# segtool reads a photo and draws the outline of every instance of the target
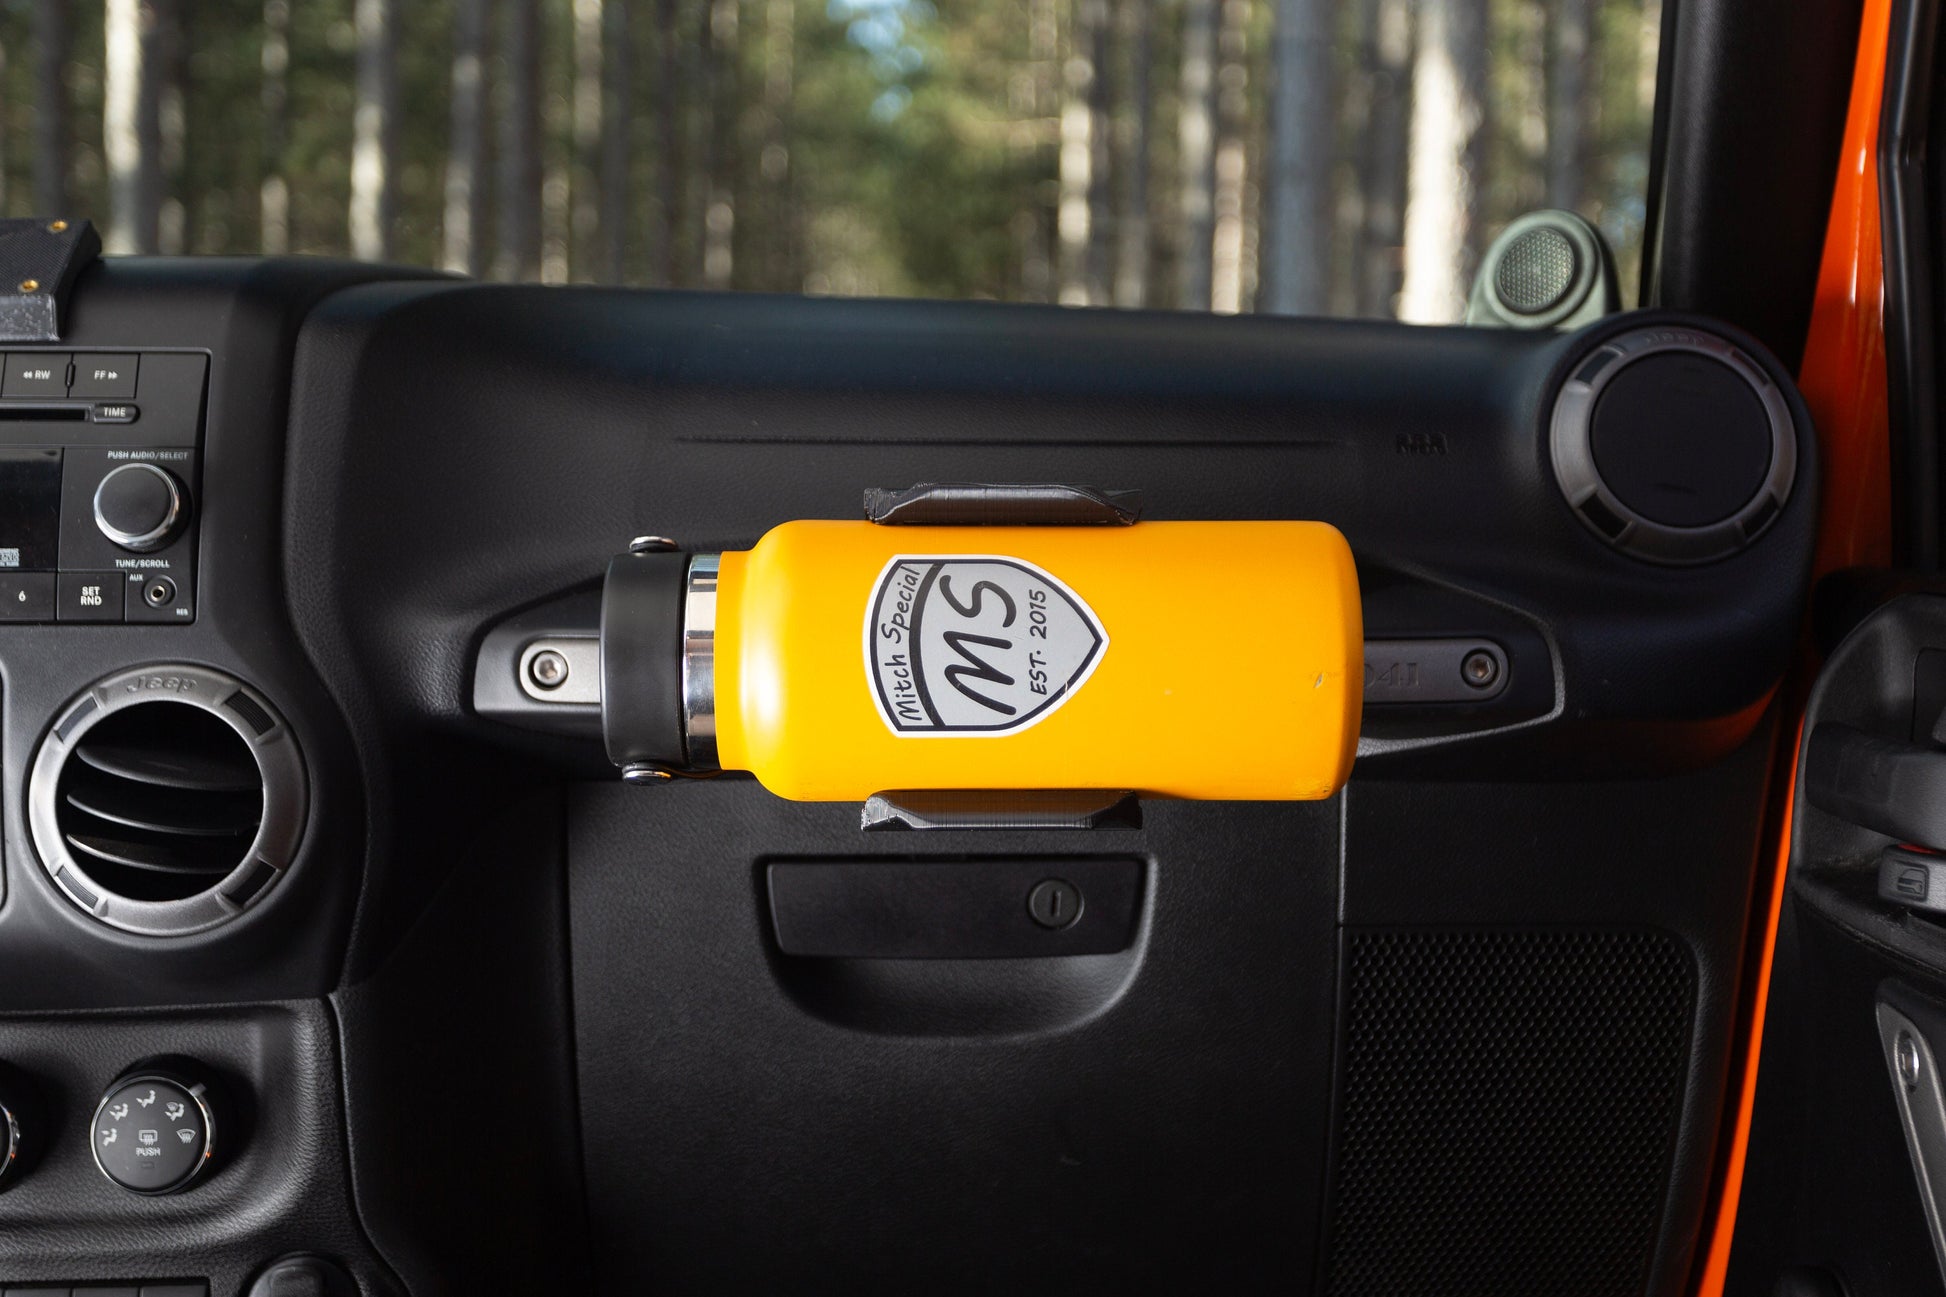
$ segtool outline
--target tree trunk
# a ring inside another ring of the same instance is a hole
[[[35,111],[33,179],[34,208],[37,214],[47,217],[68,217],[71,158],[71,104],[66,72],[71,35],[67,0],[37,0],[35,11],[36,50],[34,99]]]
[[[1077,0],[1070,56],[1062,72],[1065,90],[1061,114],[1060,193],[1058,214],[1060,302],[1067,305],[1088,305],[1097,300],[1093,275],[1097,141],[1096,93],[1102,70],[1096,65],[1097,33],[1106,21],[1106,0]]]
[[[1250,17],[1248,0],[1224,0],[1218,37],[1218,121],[1210,309],[1225,314],[1242,310],[1245,278],[1245,195],[1247,191],[1248,148],[1245,136],[1248,125],[1247,35]]]
[[[1204,311],[1210,307],[1215,171],[1215,126],[1217,102],[1216,63],[1217,14],[1221,0],[1185,0],[1182,40],[1179,134],[1180,202],[1183,242],[1179,252],[1178,307]]]
[[[7,182],[8,156],[11,140],[4,113],[0,113],[0,215],[6,212],[9,186]],[[4,44],[0,44],[0,105],[9,102],[7,81],[9,69]]]
[[[1585,196],[1590,84],[1587,71],[1593,52],[1594,6],[1592,0],[1556,0],[1548,14],[1549,38],[1547,52],[1547,201],[1550,206],[1572,210],[1579,209]]]
[[[442,233],[442,266],[446,271],[480,277],[486,270],[487,178],[487,151],[485,71],[489,55],[490,31],[488,0],[457,0],[455,15],[455,45],[451,73],[449,146],[444,182]]]
[[[1279,314],[1318,315],[1327,310],[1332,222],[1330,204],[1336,125],[1332,87],[1332,41],[1336,17],[1336,0],[1276,0],[1272,45],[1272,78],[1269,130],[1267,256],[1264,309]]]
[[[396,193],[396,18],[391,0],[355,0],[356,69],[349,221],[350,251],[355,258],[382,262],[391,255]]]
[[[735,269],[735,224],[736,127],[739,102],[738,72],[739,0],[708,0],[703,9],[707,35],[703,50],[702,130],[705,138],[702,163],[698,170],[702,238],[701,259],[702,282],[705,287],[721,290],[731,288]]]
[[[1405,242],[1405,269],[1401,318],[1416,323],[1451,323],[1463,316],[1478,234],[1479,195],[1484,187],[1484,124],[1487,39],[1486,0],[1421,0],[1419,40],[1414,62]]]
[[[685,221],[690,237],[689,264],[682,267],[684,282],[691,286],[707,285],[713,233],[710,228],[716,163],[715,150],[716,136],[713,110],[716,100],[716,61],[714,21],[718,0],[699,0],[700,26],[688,52],[690,65],[684,78],[684,102],[692,106],[685,120],[686,156],[690,163],[685,183]]]
[[[803,280],[796,267],[794,180],[790,148],[795,74],[794,0],[766,0],[764,11],[765,34],[764,141],[759,159],[759,173],[765,189],[766,245],[762,259],[763,287],[780,292],[799,291]]]
[[[284,170],[288,129],[290,0],[264,0],[260,104],[263,121],[263,133],[259,195],[259,248],[265,256],[285,255],[290,250],[289,189]]]
[[[538,93],[540,178],[539,196],[540,242],[539,282],[558,285],[569,282],[572,235],[572,208],[576,154],[574,140],[572,67],[565,87],[543,79]],[[572,5],[567,10],[570,61],[573,54]]]
[[[107,165],[110,209],[104,248],[110,253],[154,253],[158,247],[160,190],[160,154],[156,40],[157,16],[153,0],[107,0],[104,21],[104,152]]]
[[[186,115],[185,94],[188,49],[182,24],[182,0],[156,0],[156,19],[153,44],[157,103],[157,166],[158,252],[178,255],[186,250],[190,203],[197,197],[184,183]]]
[[[1360,156],[1360,249],[1356,267],[1355,309],[1360,316],[1390,318],[1397,314],[1403,267],[1403,224],[1405,212],[1412,44],[1411,0],[1368,0],[1370,101]]]
[[[652,225],[652,244],[649,261],[652,284],[672,287],[677,281],[677,250],[682,223],[684,142],[680,113],[682,76],[686,60],[681,57],[683,46],[678,0],[657,0],[657,23],[659,76],[657,90],[658,155],[656,159],[657,210]]]
[[[1116,101],[1112,39],[1113,28],[1109,0],[1082,0],[1089,11],[1090,63],[1094,72],[1088,87],[1090,162],[1088,195],[1089,217],[1089,244],[1087,252],[1088,302],[1103,306],[1113,301],[1112,284],[1115,238],[1112,175],[1113,112]]]
[[[610,0],[603,12],[603,112],[600,135],[598,224],[599,236],[594,276],[601,282],[618,285],[626,280],[626,235],[632,212],[630,174],[630,129],[634,110],[632,49],[627,0]]]
[[[1041,175],[1042,151],[1052,142],[1055,148],[1057,169],[1060,145],[1058,133],[1062,99],[1059,62],[1059,16],[1055,0],[1028,0],[1029,101],[1025,105],[1029,126],[1022,134],[1021,144],[1028,157],[1024,169],[1031,175]],[[1043,192],[1037,181],[1022,185],[1014,220],[1022,299],[1036,303],[1055,300],[1055,239]]]
[[[540,37],[538,0],[505,0],[502,33],[506,79],[500,107],[498,209],[493,277],[509,281],[531,281],[539,278],[541,246],[540,213],[541,164],[539,142]]]
[[[573,0],[573,76],[571,100],[573,153],[570,183],[570,278],[585,281],[595,278],[601,215],[600,177],[602,166],[603,129],[607,114],[604,91],[604,66],[605,8],[620,9],[624,0]]]
[[[1117,215],[1118,249],[1114,300],[1119,307],[1138,308],[1147,305],[1150,279],[1149,158],[1152,118],[1150,66],[1153,56],[1151,0],[1123,0],[1122,16],[1129,59],[1128,110],[1122,168],[1121,208]]]

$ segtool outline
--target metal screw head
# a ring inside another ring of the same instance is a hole
[[[1920,1056],[1916,1042],[1910,1033],[1901,1031],[1895,1042],[1895,1062],[1898,1074],[1904,1085],[1909,1089],[1918,1086],[1921,1066]]]
[[[1469,686],[1478,689],[1487,689],[1497,682],[1500,672],[1500,664],[1493,655],[1483,650],[1475,650],[1464,658],[1461,665],[1462,677]]]
[[[1037,925],[1052,930],[1058,930],[1071,926],[1080,916],[1083,904],[1081,892],[1074,884],[1062,879],[1047,879],[1039,883],[1030,891],[1027,901],[1028,912]]]
[[[568,680],[571,666],[565,656],[557,651],[549,649],[535,654],[528,663],[529,680],[538,688],[545,690],[557,689]]]
[[[630,552],[640,554],[672,551],[678,548],[676,541],[668,537],[652,535],[634,537],[629,544]]]
[[[37,279],[29,278],[21,281],[18,286],[20,292],[25,293],[31,293],[37,291],[40,286]]]

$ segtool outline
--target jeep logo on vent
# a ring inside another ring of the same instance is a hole
[[[1108,637],[1094,613],[1076,593],[1036,565],[1009,557],[895,555],[874,584],[865,619],[865,665],[878,713],[895,734],[914,737],[956,734],[1004,736],[1025,729],[1053,711],[1089,677],[1107,647]]]

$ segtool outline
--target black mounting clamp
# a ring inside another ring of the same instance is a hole
[[[0,219],[0,343],[54,342],[60,340],[68,296],[80,273],[99,257],[102,243],[90,221],[33,217]]]

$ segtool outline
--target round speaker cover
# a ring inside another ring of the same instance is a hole
[[[1761,489],[1771,458],[1771,433],[1767,411],[1746,379],[1718,360],[1683,351],[1661,351],[1623,365],[1601,391],[1592,412],[1592,450],[1602,479],[1626,507],[1654,522],[1681,528],[1704,527],[1734,516]]]
[[[1787,501],[1796,470],[1796,430],[1785,395],[1763,367],[1722,336],[1692,327],[1650,326],[1609,338],[1580,360],[1556,396],[1549,435],[1555,475],[1564,495],[1585,524],[1613,547],[1648,560],[1676,564],[1707,562],[1740,551],[1770,525]]]

